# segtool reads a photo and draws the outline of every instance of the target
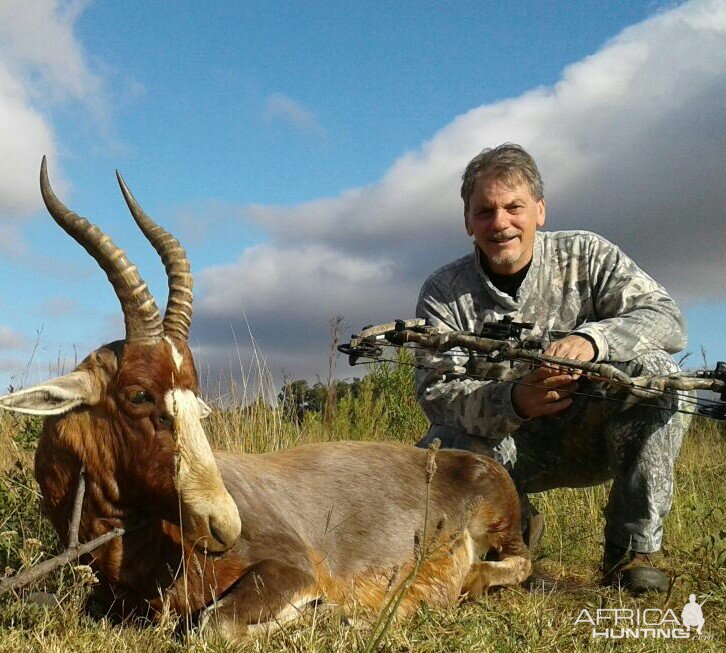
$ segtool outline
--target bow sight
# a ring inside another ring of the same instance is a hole
[[[349,356],[349,365],[357,365],[360,358],[369,359],[365,362],[380,361],[385,346],[399,347],[413,345],[445,355],[453,350],[458,350],[458,355],[475,357],[487,363],[518,362],[533,366],[549,366],[577,373],[587,379],[604,384],[616,395],[624,393],[631,396],[628,402],[653,399],[667,395],[675,396],[695,410],[679,411],[700,414],[713,419],[726,420],[726,362],[719,362],[713,370],[632,377],[608,362],[587,362],[547,355],[542,340],[531,336],[523,336],[522,332],[533,328],[535,324],[516,322],[506,316],[497,322],[484,323],[480,333],[444,330],[430,325],[423,319],[398,320],[377,325],[370,325],[351,337],[350,342],[339,345],[337,350]],[[705,390],[719,394],[719,400],[709,399],[701,395],[693,395],[693,391]],[[569,332],[549,331],[550,340],[557,340],[566,336]],[[468,371],[470,378],[483,378]],[[426,367],[423,363],[416,367]],[[518,382],[507,380],[501,382]]]
[[[486,322],[482,327],[480,336],[500,340],[512,340],[521,341],[521,334],[523,330],[530,330],[534,327],[534,323],[515,322],[511,316],[505,316],[497,322]]]

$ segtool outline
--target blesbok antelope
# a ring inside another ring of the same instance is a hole
[[[469,452],[449,450],[436,452],[434,473],[431,452],[395,443],[327,442],[255,456],[211,451],[200,421],[209,411],[199,396],[197,373],[187,343],[192,312],[192,278],[186,254],[176,239],[145,215],[118,174],[121,189],[135,221],[161,257],[167,271],[169,292],[164,319],[135,267],[101,230],[65,207],[51,190],[44,159],[41,168],[41,193],[54,220],[89,252],[105,271],[120,302],[126,325],[125,339],[96,349],[70,374],[0,398],[0,408],[46,416],[34,470],[42,491],[43,507],[61,538],[65,541],[80,468],[85,466],[86,490],[79,533],[82,540],[96,537],[116,527],[143,526],[91,553],[91,565],[125,610],[160,611],[165,604],[180,613],[201,614],[208,629],[232,639],[297,615],[302,607],[322,599],[342,607],[380,610],[406,577],[410,583],[397,615],[409,615],[420,602],[444,607],[465,594],[476,596],[491,586],[519,583],[530,574],[530,556],[520,534],[518,496],[506,470],[492,460]],[[429,528],[422,531],[425,511]]]

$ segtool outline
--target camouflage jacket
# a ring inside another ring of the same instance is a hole
[[[492,284],[481,265],[478,250],[437,270],[423,285],[417,305],[417,316],[440,328],[479,332],[485,322],[497,321],[508,314],[514,321],[535,323],[532,334],[547,342],[549,330],[586,334],[597,346],[599,360],[622,362],[631,360],[643,352],[656,349],[673,353],[685,347],[685,322],[680,310],[662,287],[644,272],[616,246],[596,234],[583,231],[536,232],[532,263],[515,299],[501,292]],[[445,425],[498,442],[515,431],[523,421],[513,409],[511,398],[513,384],[479,379],[508,379],[521,377],[527,370],[520,366],[484,363],[467,357],[459,349],[441,356],[427,350],[418,350],[417,361],[426,367],[416,374],[417,397],[432,424]],[[463,377],[463,372],[475,373],[478,379]]]

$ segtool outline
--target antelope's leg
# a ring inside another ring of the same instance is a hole
[[[300,568],[274,560],[264,560],[252,566],[230,591],[205,610],[200,622],[204,638],[218,638],[232,642],[240,640],[259,632],[271,632],[299,616],[305,607],[321,597],[311,570]]]
[[[472,598],[479,596],[492,586],[511,585],[523,582],[531,573],[531,554],[522,537],[520,522],[520,503],[514,484],[504,468],[495,468],[484,478],[487,500],[482,502],[468,526],[468,531],[474,544],[474,552],[476,561],[472,563],[461,590]],[[498,554],[498,560],[480,560],[485,556],[492,553]]]
[[[531,562],[529,557],[513,555],[498,561],[480,561],[472,564],[462,590],[469,598],[475,598],[482,595],[491,587],[495,586],[519,584],[528,578],[531,573]]]
[[[505,531],[489,535],[493,550],[499,552],[499,560],[487,560],[474,562],[471,566],[461,591],[472,598],[482,595],[489,587],[505,585],[513,585],[521,583],[530,576],[532,569],[530,551],[523,541],[518,519]]]

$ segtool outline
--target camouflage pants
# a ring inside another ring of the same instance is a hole
[[[679,406],[676,398],[659,398],[638,403],[624,410],[622,403],[577,396],[569,408],[555,416],[537,418],[524,422],[514,434],[498,443],[473,436],[444,425],[432,425],[428,433],[417,445],[425,447],[435,438],[441,439],[442,447],[464,449],[492,455],[508,468],[521,493],[536,493],[559,487],[582,487],[598,485],[612,478],[613,482],[605,512],[606,523],[605,534],[607,539],[623,547],[646,553],[657,551],[662,543],[662,521],[671,508],[673,493],[673,467],[691,416],[669,410]],[[671,373],[678,368],[665,352],[653,351],[616,366],[631,375]],[[605,396],[600,385],[580,381],[580,392]]]

